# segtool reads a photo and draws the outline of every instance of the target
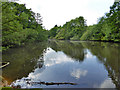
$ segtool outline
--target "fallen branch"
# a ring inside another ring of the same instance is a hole
[[[56,85],[67,84],[74,85],[78,85],[76,83],[72,83],[66,82],[59,83],[49,82],[27,82],[27,84],[38,84],[51,85]]]

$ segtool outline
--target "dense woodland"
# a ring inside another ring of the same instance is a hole
[[[35,13],[30,9],[26,9],[26,8],[25,4],[20,4],[13,2],[2,2],[2,42],[3,50],[7,48],[21,45],[25,44],[26,42],[41,41],[47,40],[47,37],[46,30],[43,29],[42,24],[42,18],[39,13]]]
[[[77,18],[70,21],[71,22],[65,22],[67,23],[62,26],[63,27],[58,27],[56,24],[55,27],[52,28],[49,32],[49,34],[50,32],[49,37],[52,38],[63,40],[79,40],[79,39],[83,34],[86,30],[87,29],[86,20],[85,21],[84,17],[81,16]]]
[[[114,5],[110,7],[110,11],[104,15],[104,16],[100,18],[97,24],[89,26],[86,25],[86,21],[83,16],[81,16],[68,22],[61,27],[60,25],[59,28],[56,24],[49,32],[49,38],[55,39],[66,40],[92,40],[107,41],[120,42],[120,2],[116,2],[113,4]]]
[[[120,2],[114,2],[114,4],[110,7],[110,11],[100,18],[97,24],[89,26],[87,26],[87,20],[85,20],[83,16],[81,16],[71,20],[72,21],[66,22],[63,26],[59,26],[55,25],[52,29],[48,30],[45,30],[42,25],[42,18],[40,14],[38,13],[34,13],[31,9],[27,9],[25,5],[26,4],[20,4],[13,2],[2,2],[2,6],[1,5],[0,7],[2,7],[2,46],[3,50],[8,48],[22,45],[28,42],[38,41],[36,42],[38,42],[46,40],[49,38],[50,39],[69,40],[92,40],[107,41],[120,42]]]

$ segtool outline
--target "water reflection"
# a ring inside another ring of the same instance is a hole
[[[108,77],[112,79],[112,82],[117,86],[115,87],[120,88],[120,55],[119,57],[120,53],[120,44],[114,43],[109,43],[105,42],[107,43],[99,42],[90,42],[86,43],[83,43],[84,47],[88,48],[92,53],[94,55],[98,57],[100,62],[104,64],[105,67],[108,72]]]
[[[46,55],[45,53],[44,62],[45,67],[46,66],[50,66],[58,64],[70,62],[75,62],[73,60],[75,59],[72,59],[66,55],[61,51],[55,52],[53,49],[49,48],[48,49]]]
[[[87,70],[75,69],[71,72],[71,76],[76,77],[74,78],[78,79],[82,76],[86,76],[86,75],[88,71]]]
[[[105,79],[107,80],[103,81],[99,87],[100,88],[115,88],[115,85],[113,84],[111,79]]]
[[[28,44],[27,45],[22,47],[16,48],[11,49],[5,52],[3,52],[2,60],[4,61],[8,61],[11,63],[8,66],[2,69],[2,77],[6,79],[8,81],[8,85],[9,84],[16,80],[17,79],[19,79],[23,77],[27,77],[29,73],[33,71],[35,67],[37,67],[36,63],[38,63],[38,59],[41,57],[42,58],[42,54],[44,50],[45,48],[46,50],[47,45],[46,47],[46,43],[33,43],[35,44],[30,43]],[[43,65],[43,63],[40,63],[40,69]],[[41,59],[42,60],[43,62],[43,59]]]
[[[19,52],[19,47],[18,50],[19,53],[13,53],[17,51],[11,50],[10,51],[14,52],[8,56],[9,51],[3,55],[4,59],[5,60],[10,59],[12,63],[12,59],[21,65],[20,67],[15,69],[16,66],[12,65],[7,67],[3,69],[4,73],[3,76],[7,78],[9,77],[10,79],[12,78],[11,82],[15,81],[14,84],[17,85],[21,85],[23,89],[24,88],[62,88],[112,88],[119,88],[120,86],[120,62],[119,64],[120,56],[120,49],[119,44],[110,43],[96,42],[78,42],[58,41],[51,41],[47,43],[47,46],[44,43],[42,47],[39,46],[42,44],[35,45],[34,48],[32,45],[27,47],[27,50],[31,49],[29,48],[33,48],[30,52],[28,53],[30,54],[25,53],[21,55],[24,52]],[[40,81],[47,82],[73,82],[78,84],[76,85],[48,85],[32,84],[28,84],[25,80],[27,79],[31,80],[28,82],[42,82]],[[16,74],[15,76],[14,74],[14,78],[10,76],[13,74],[12,69]],[[29,59],[25,59],[28,54]],[[11,67],[14,66],[14,68],[9,69],[7,69]],[[10,75],[6,75],[6,73],[7,73],[11,74]],[[16,78],[18,78],[17,74],[19,75],[19,79]],[[21,47],[20,51],[21,51],[23,47]],[[17,59],[17,61],[16,56],[19,55]],[[27,67],[23,67],[24,64]],[[20,57],[22,61],[19,60]],[[30,64],[31,60],[33,62]],[[5,71],[10,70],[9,72]],[[13,59],[14,55],[15,59]],[[23,57],[25,58],[21,58],[21,56]],[[22,70],[21,71],[21,72],[18,71]]]
[[[85,52],[84,54],[84,49],[83,45],[79,42],[75,42],[63,41],[52,41],[54,42],[49,42],[50,47],[56,51],[61,51],[65,53],[65,54],[71,58],[75,59],[79,61],[83,61],[84,60],[84,56]]]

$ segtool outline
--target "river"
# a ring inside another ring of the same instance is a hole
[[[21,88],[116,88],[120,89],[120,43],[99,42],[87,41],[47,41],[49,42],[31,43],[27,44],[27,45],[15,48],[12,48],[8,50],[3,52],[2,59],[4,62],[9,61],[10,63],[8,66],[2,69],[2,77],[6,80],[8,85],[12,86],[12,85],[16,86],[20,84]],[[72,83],[76,83],[76,85],[65,84],[53,85],[48,85],[37,83],[34,82],[63,83],[63,82]]]

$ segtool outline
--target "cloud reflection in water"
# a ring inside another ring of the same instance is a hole
[[[86,75],[88,71],[86,70],[76,69],[71,72],[71,76],[76,77],[74,78],[78,79],[82,76],[86,76]]]
[[[108,80],[107,79],[107,72],[104,67],[104,65],[99,63],[97,57],[93,55],[92,54],[89,50],[86,50],[86,54],[83,62],[79,62],[74,59],[69,57],[61,51],[56,52],[52,49],[50,48],[49,47],[44,55],[44,64],[42,68],[37,68],[32,72],[29,74],[27,78],[31,79],[31,81],[35,81],[40,82],[40,81],[51,82],[73,82],[79,84],[75,86],[64,86],[66,85],[59,86],[60,87],[64,88],[65,87],[73,87],[79,88],[77,87],[85,88],[100,87],[104,87],[106,86],[111,87],[115,86]],[[54,88],[58,87],[57,85],[50,86],[40,85],[27,85],[24,83],[23,87],[40,88],[50,88],[50,87]],[[23,82],[23,77],[20,82],[16,82],[16,84],[20,84],[18,83]],[[103,73],[105,74],[102,74]]]
[[[55,52],[53,49],[49,48],[48,48],[46,52],[47,52],[45,55],[44,61],[44,65],[47,66],[51,66],[57,64],[65,63],[70,62],[74,62],[73,59],[72,59],[64,54],[62,51]]]

